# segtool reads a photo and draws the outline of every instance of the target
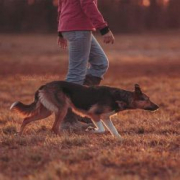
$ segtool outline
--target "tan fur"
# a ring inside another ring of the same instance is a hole
[[[44,91],[45,90],[40,90],[39,93],[39,99],[42,104],[48,109],[53,112],[57,112],[56,113],[58,112],[58,107],[56,107],[56,105],[52,103],[53,102],[49,99],[48,98],[48,97]]]
[[[28,113],[28,111],[23,111],[22,109],[15,105],[15,103],[13,103],[10,108],[10,110],[12,110],[16,111],[19,115],[23,117],[23,118],[26,117],[26,118],[29,117],[33,116],[35,114],[40,113],[38,112],[41,105],[40,101],[39,103],[38,101],[34,110],[31,109]],[[14,104],[14,106],[12,105]]]
[[[34,121],[38,120],[43,119],[51,115],[52,113],[46,108],[41,104],[40,103],[38,110],[36,111],[32,114],[24,119],[20,129],[20,135],[22,134],[26,125],[33,121]]]
[[[82,117],[86,117],[85,116],[89,117],[89,113],[87,111],[79,109],[77,107],[76,108],[72,102],[70,104],[71,109],[72,107],[73,112]]]
[[[26,105],[20,102],[13,103],[10,109],[13,109],[26,116],[21,126],[20,133],[21,135],[26,125],[33,121],[43,119],[49,116],[54,112],[55,114],[55,120],[52,129],[54,133],[58,134],[60,129],[60,124],[64,119],[66,115],[69,108],[70,108],[77,114],[83,117],[85,116],[89,117],[99,126],[100,130],[98,132],[102,131],[102,124],[100,120],[102,117],[102,119],[112,134],[119,136],[119,135],[113,124],[110,121],[110,117],[118,112],[127,109],[127,102],[117,100],[115,101],[118,105],[118,109],[112,109],[111,104],[106,103],[102,105],[102,103],[98,104],[97,100],[95,105],[94,103],[88,110],[84,110],[76,107],[72,102],[69,95],[62,90],[60,86],[57,87],[52,84],[50,85],[42,86],[35,94],[35,98],[33,103]],[[157,110],[158,106],[151,102],[147,96],[141,92],[140,86],[135,86],[136,90],[135,93],[129,95],[132,99],[128,105],[130,109],[134,109],[138,108],[148,110]],[[110,98],[108,97],[101,97],[104,98]],[[119,89],[118,92],[122,92]],[[122,93],[127,93],[126,91]]]
[[[53,125],[52,130],[55,134],[58,134],[60,129],[60,125],[64,118],[67,113],[68,106],[66,105],[62,108],[64,109],[59,110],[56,114],[55,112],[55,121]]]
[[[99,107],[100,106],[96,104],[92,106],[88,111],[89,114],[93,114]]]
[[[148,100],[146,101],[138,101],[136,102],[136,106],[142,109],[144,109],[150,106],[151,106],[151,102]]]

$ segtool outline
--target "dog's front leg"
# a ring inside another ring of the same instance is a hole
[[[88,128],[87,131],[89,131],[93,133],[104,133],[105,131],[105,129],[101,120],[100,121],[100,116],[95,115],[91,115],[91,119],[96,128]]]
[[[92,132],[95,133],[104,133],[105,131],[105,129],[101,120],[97,121],[92,120],[94,125],[97,127],[93,129]]]
[[[103,120],[103,122],[106,127],[114,137],[121,139],[122,139],[120,134],[119,134],[117,130],[113,124],[110,118],[111,117],[104,117]]]

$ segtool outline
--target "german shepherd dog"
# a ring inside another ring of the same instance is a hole
[[[42,86],[36,91],[34,100],[35,101],[28,105],[25,105],[20,102],[16,102],[11,105],[10,109],[16,110],[21,114],[25,116],[20,131],[21,135],[26,125],[33,121],[43,119],[49,116],[54,112],[55,114],[55,121],[52,128],[52,131],[57,134],[59,133],[61,123],[66,115],[69,107],[77,114],[83,117],[90,117],[96,128],[92,131],[95,133],[101,133],[105,132],[104,125],[110,132],[114,137],[121,137],[113,124],[110,119],[110,116],[121,111],[131,109],[142,109],[151,111],[155,111],[159,108],[157,105],[150,101],[149,97],[142,92],[139,85],[135,84],[135,89],[133,92],[112,87],[104,86],[92,86],[90,87],[63,81],[54,81]]]

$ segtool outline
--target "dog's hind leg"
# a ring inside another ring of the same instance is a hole
[[[38,120],[43,119],[51,115],[53,113],[50,111],[42,105],[41,104],[40,109],[30,116],[25,118],[23,121],[23,122],[21,126],[19,134],[22,135],[24,129],[26,125],[33,121],[34,121]]]
[[[66,107],[61,108],[58,112],[55,113],[55,121],[53,125],[52,130],[55,134],[58,134],[60,129],[60,125],[61,123],[64,119],[67,113],[67,109],[69,108]]]
[[[121,139],[121,135],[120,135],[115,127],[112,122],[110,118],[111,117],[104,117],[104,119],[102,120],[107,129],[109,130],[113,137],[117,137],[117,138]]]

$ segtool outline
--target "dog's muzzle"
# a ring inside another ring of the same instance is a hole
[[[155,111],[159,109],[159,106],[155,105],[153,105],[153,106],[145,108],[145,110],[151,111]]]

